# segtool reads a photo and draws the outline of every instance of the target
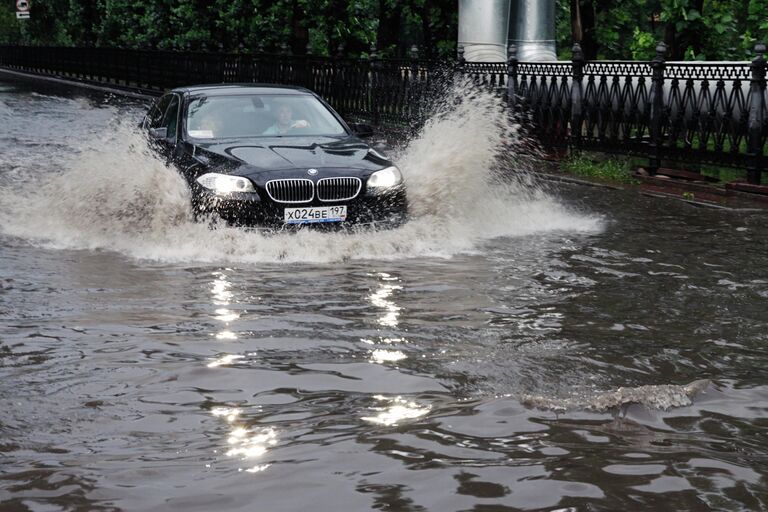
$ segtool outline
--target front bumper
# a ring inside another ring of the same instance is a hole
[[[274,229],[294,229],[308,227],[315,229],[342,229],[346,227],[367,225],[377,228],[394,228],[406,221],[408,209],[405,187],[397,187],[376,195],[362,194],[352,200],[339,202],[324,202],[314,201],[309,203],[293,204],[277,203],[259,193],[235,193],[225,196],[220,196],[198,186],[194,192],[193,207],[196,218],[218,217],[229,225],[236,226],[263,227]],[[347,219],[341,222],[286,225],[284,221],[284,208],[319,206],[334,206],[347,205]]]

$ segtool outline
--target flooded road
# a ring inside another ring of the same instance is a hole
[[[0,510],[404,510],[767,510],[768,502],[768,216],[710,209],[630,193],[565,185],[541,188],[525,177],[500,181],[491,169],[499,146],[512,134],[491,98],[476,98],[435,119],[395,157],[408,182],[413,218],[402,228],[388,232],[263,234],[228,228],[213,230],[190,221],[185,184],[147,151],[134,128],[145,107],[141,102],[35,84],[0,82],[0,438]],[[703,379],[710,381],[688,394],[684,385]]]

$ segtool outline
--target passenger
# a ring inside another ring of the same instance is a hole
[[[293,120],[293,113],[291,107],[283,104],[278,107],[276,114],[276,122],[264,131],[262,135],[283,135],[293,129],[300,128],[306,128],[310,127],[310,123],[306,120],[302,119],[298,120]]]
[[[205,113],[196,115],[192,124],[194,124],[194,128],[190,127],[188,131],[190,136],[198,138],[214,138],[223,136],[222,132],[224,124],[219,116],[210,111]]]

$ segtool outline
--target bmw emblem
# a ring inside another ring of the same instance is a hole
[[[307,170],[308,175],[313,176],[315,176],[318,172],[318,170],[314,168],[311,168]]]

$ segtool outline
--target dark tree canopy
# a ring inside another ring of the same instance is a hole
[[[321,55],[342,54],[355,57],[370,53],[374,47],[381,56],[405,56],[413,44],[419,45],[424,56],[447,57],[455,53],[457,26],[457,2],[441,0],[364,0],[353,2],[340,0],[32,0],[30,20],[16,21],[12,2],[6,2],[8,7],[0,11],[0,43],[77,46],[94,45],[100,46],[239,50],[280,52],[288,49],[297,55],[308,51]]]
[[[558,50],[564,57],[568,55],[573,41],[569,25],[578,11],[581,19],[581,44],[587,59],[627,59],[646,60],[652,58],[657,40],[666,42],[670,50],[670,58],[674,60],[743,60],[752,57],[755,43],[768,35],[768,0],[558,0]]]
[[[31,20],[16,20],[12,1],[0,10],[0,44],[170,48],[200,50],[290,52],[359,57],[375,52],[384,57],[405,57],[413,44],[419,47],[419,56],[437,58],[454,57],[456,48],[458,16],[457,0],[361,0],[353,2],[342,0],[31,0]],[[650,59],[657,40],[668,43],[672,59],[741,60],[751,57],[754,43],[768,35],[768,0],[557,0],[557,29],[558,51],[562,59],[570,58],[570,49],[574,40],[580,41],[587,59]]]

